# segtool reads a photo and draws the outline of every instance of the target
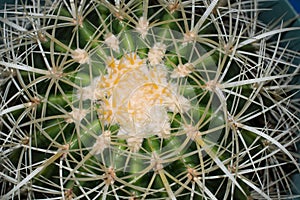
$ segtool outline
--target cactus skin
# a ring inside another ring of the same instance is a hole
[[[299,74],[299,66],[292,64],[292,60],[300,57],[299,53],[286,49],[280,41],[281,34],[298,29],[280,27],[273,31],[267,26],[257,21],[256,15],[260,10],[248,1],[133,1],[57,1],[51,5],[32,4],[7,8],[3,25],[1,51],[1,165],[1,198],[8,199],[199,199],[277,199],[293,196],[291,177],[300,170],[295,147],[299,139],[299,99],[295,98],[299,88],[293,81]]]

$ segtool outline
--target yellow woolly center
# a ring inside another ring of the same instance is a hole
[[[104,118],[106,123],[118,123],[127,126],[127,125],[133,127],[138,124],[139,126],[146,123],[151,123],[151,119],[150,115],[151,109],[155,106],[167,107],[170,103],[172,96],[171,91],[167,88],[168,86],[165,72],[156,68],[148,69],[144,60],[140,59],[136,54],[125,55],[121,60],[112,59],[108,64],[107,74],[103,76],[99,84],[99,88],[106,93],[106,98],[102,99],[102,105],[100,111],[101,116]]]
[[[154,106],[166,106],[167,104],[167,100],[171,95],[170,91],[168,91],[165,87],[157,85],[156,83],[146,83],[146,84],[140,87],[135,91],[133,93],[128,102],[127,112],[132,119],[137,122],[142,122],[147,119],[148,119],[149,110],[148,109],[153,107]]]
[[[98,89],[105,94],[101,100],[100,110],[99,108],[100,119],[106,124],[120,124],[119,134],[125,134],[131,136],[133,141],[132,142],[129,138],[127,142],[133,144],[137,143],[140,145],[134,145],[134,149],[138,150],[143,138],[147,137],[154,134],[164,138],[170,134],[170,123],[167,111],[178,112],[183,109],[183,113],[188,109],[186,105],[187,100],[182,96],[177,93],[177,86],[168,81],[168,74],[164,66],[159,65],[155,66],[146,64],[146,60],[144,60],[135,54],[128,54],[119,59],[112,58],[107,65],[107,73],[101,77],[98,85]]]

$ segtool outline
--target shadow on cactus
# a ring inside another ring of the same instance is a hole
[[[2,12],[1,77],[1,196],[5,199],[161,199],[277,199],[298,197],[290,177],[300,172],[296,144],[299,140],[299,99],[295,97],[300,87],[293,82],[299,75],[299,66],[292,63],[300,54],[289,49],[285,41],[280,42],[283,33],[300,29],[280,26],[272,29],[257,20],[259,1],[141,1],[102,1],[76,2],[56,1],[51,4],[40,2],[7,5]]]

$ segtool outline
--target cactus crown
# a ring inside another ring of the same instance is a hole
[[[299,76],[299,66],[294,63],[300,56],[298,52],[289,49],[289,41],[281,40],[283,33],[300,29],[296,27],[269,26],[257,20],[258,14],[263,11],[260,0],[247,1],[207,0],[183,1],[151,0],[109,1],[94,0],[84,1],[25,2],[11,6],[7,5],[2,12],[1,77],[1,134],[0,138],[2,187],[1,194],[2,198],[105,199],[275,199],[296,197],[291,175],[300,172],[296,143],[299,139],[299,98],[296,97],[300,86],[295,83],[295,77]]]

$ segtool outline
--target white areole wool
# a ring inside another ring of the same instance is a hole
[[[187,112],[190,108],[190,101],[178,93],[179,86],[169,80],[169,74],[165,66],[156,62],[154,66],[152,61],[142,59],[135,53],[130,53],[125,55],[120,59],[111,58],[107,63],[107,73],[99,78],[96,79],[98,83],[93,87],[96,91],[93,93],[104,94],[95,96],[102,96],[98,111],[99,117],[105,125],[112,124],[118,124],[120,127],[118,134],[123,134],[128,136],[127,142],[133,152],[138,151],[142,143],[143,139],[155,135],[162,138],[168,137],[170,133],[170,120],[168,116],[168,111],[175,113],[182,113]],[[160,52],[159,59],[155,57],[155,61],[160,60],[163,55]],[[151,63],[150,65],[146,63]]]

